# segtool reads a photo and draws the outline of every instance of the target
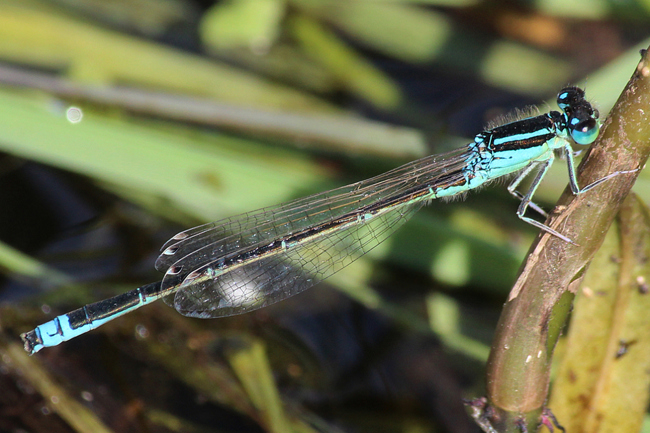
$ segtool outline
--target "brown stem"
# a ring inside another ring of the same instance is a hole
[[[505,305],[497,327],[488,364],[487,379],[488,404],[491,408],[491,423],[497,432],[522,431],[522,427],[532,432],[536,430],[547,397],[552,353],[571,308],[574,295],[592,258],[600,246],[609,227],[638,175],[638,171],[617,176],[598,187],[577,196],[567,189],[559,201],[547,224],[579,244],[573,245],[542,231],[531,249]],[[641,61],[602,128],[600,139],[594,144],[580,166],[579,185],[587,185],[613,172],[643,168],[650,153],[650,65],[648,55],[644,50]]]

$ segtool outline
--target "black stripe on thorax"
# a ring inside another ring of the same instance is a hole
[[[497,127],[480,135],[487,146],[489,150],[496,152],[531,148],[541,146],[549,140],[553,138],[557,135],[556,129],[557,127],[556,123],[547,113],[536,117],[521,120]],[[539,132],[546,130],[546,133]],[[527,137],[520,137],[523,135]]]

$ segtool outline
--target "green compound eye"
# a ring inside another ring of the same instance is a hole
[[[581,120],[575,117],[570,119],[568,127],[572,138],[577,144],[586,145],[593,143],[596,139],[599,133],[599,127],[598,122],[593,118]]]

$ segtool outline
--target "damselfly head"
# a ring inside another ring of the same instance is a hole
[[[561,90],[558,95],[557,102],[558,106],[562,109],[566,117],[568,131],[571,137],[577,144],[586,145],[593,143],[596,139],[598,135],[600,126],[598,119],[599,113],[585,98],[585,92],[581,89],[577,87],[568,87]]]

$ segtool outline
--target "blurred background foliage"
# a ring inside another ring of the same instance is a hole
[[[491,187],[462,201],[432,204],[373,252],[306,293],[250,315],[209,321],[184,318],[161,303],[147,307],[87,335],[27,358],[17,336],[58,314],[161,278],[152,268],[159,246],[175,232],[193,225],[256,209],[366,178],[427,154],[444,152],[467,142],[486,125],[514,109],[537,103],[542,111],[555,108],[556,91],[568,84],[583,85],[604,119],[638,62],[638,50],[650,45],[650,5],[647,1],[313,0],[113,0],[3,0],[0,4],[0,263],[4,275],[0,289],[0,381],[0,431],[161,431],[384,431],[388,432],[475,431],[461,404],[461,398],[482,394],[482,373],[494,324],[521,260],[536,231],[514,216],[518,203],[501,187]],[[558,162],[540,189],[536,200],[549,209],[567,183],[565,164]],[[643,173],[634,191],[647,200],[650,188]]]

